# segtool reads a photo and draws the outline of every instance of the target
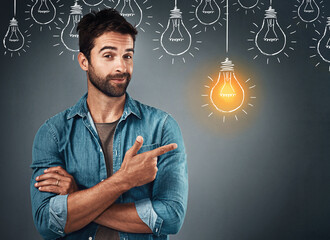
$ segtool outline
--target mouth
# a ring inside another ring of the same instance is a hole
[[[111,82],[117,83],[121,83],[125,82],[126,78],[114,78],[110,80],[112,81]]]

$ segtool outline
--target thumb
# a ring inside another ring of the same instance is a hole
[[[130,148],[132,156],[135,156],[142,146],[143,144],[143,138],[142,136],[138,136],[136,139],[136,140],[133,146]]]

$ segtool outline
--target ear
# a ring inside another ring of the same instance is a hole
[[[85,55],[81,52],[79,52],[78,57],[78,61],[80,66],[82,70],[87,71],[88,69],[88,64],[89,64],[88,60]]]

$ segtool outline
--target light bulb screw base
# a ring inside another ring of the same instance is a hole
[[[265,10],[266,14],[265,12],[265,18],[272,18],[276,19],[277,17],[276,16],[277,12],[275,12],[275,9],[274,9],[270,6],[268,10]]]
[[[18,21],[13,17],[10,21],[10,26],[18,26]]]
[[[221,72],[226,71],[232,71],[233,73],[234,69],[234,65],[231,60],[230,61],[227,57],[224,62],[221,62],[221,67],[220,65],[221,70],[220,70]]]
[[[330,26],[330,17],[327,17],[327,26]]]
[[[71,5],[71,10],[70,14],[72,15],[75,14],[80,15],[84,14],[82,12],[82,6],[77,3],[77,1],[75,1],[75,3],[72,7]]]
[[[181,20],[182,16],[182,12],[180,11],[181,10],[175,7],[174,9],[169,12],[171,12],[170,15],[170,19],[176,18],[180,18]]]

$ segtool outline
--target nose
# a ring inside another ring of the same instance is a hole
[[[117,58],[115,64],[115,71],[118,72],[126,72],[126,64],[124,60],[125,59],[119,58]]]

